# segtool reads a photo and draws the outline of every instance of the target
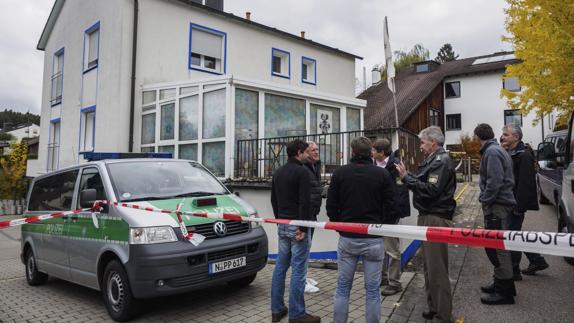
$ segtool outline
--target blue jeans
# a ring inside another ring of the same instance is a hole
[[[338,279],[334,302],[334,313],[333,315],[334,323],[347,323],[348,315],[349,296],[352,286],[357,264],[360,256],[362,259],[364,270],[364,284],[366,292],[365,307],[365,319],[366,323],[380,322],[381,312],[381,297],[380,292],[381,272],[384,256],[384,246],[382,238],[351,238],[340,236],[338,244]]]
[[[298,227],[296,226],[278,224],[278,254],[275,267],[272,278],[271,301],[271,309],[272,313],[279,313],[284,307],[284,298],[286,274],[290,265],[292,269],[289,294],[289,319],[299,319],[305,315],[305,308],[304,293],[307,268],[307,262],[309,254],[310,241],[308,232],[302,241],[295,240],[295,234]]]

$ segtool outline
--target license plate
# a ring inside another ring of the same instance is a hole
[[[239,258],[238,258],[211,263],[209,265],[209,274],[213,274],[229,270],[246,266],[246,257],[241,257]]]

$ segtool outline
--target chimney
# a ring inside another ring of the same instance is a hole
[[[374,85],[380,82],[381,80],[381,74],[379,69],[378,66],[374,66],[372,70],[372,84]]]
[[[249,11],[245,13],[245,16],[246,20],[252,21],[251,20],[251,11],[250,13]]]
[[[305,38],[305,31],[302,31],[300,32],[301,38]]]

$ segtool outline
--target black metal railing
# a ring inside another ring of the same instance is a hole
[[[337,168],[348,163],[351,157],[350,143],[355,137],[364,136],[373,140],[386,138],[392,142],[397,137],[393,135],[397,130],[401,157],[409,170],[414,170],[416,165],[421,162],[423,157],[419,150],[419,139],[417,135],[405,129],[388,128],[377,130],[364,130],[323,134],[316,134],[268,138],[238,140],[235,152],[234,179],[257,179],[271,178],[275,170],[286,163],[288,159],[286,149],[287,143],[295,139],[300,139],[317,143],[322,163],[321,175],[326,178]]]

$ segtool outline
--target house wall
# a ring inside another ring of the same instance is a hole
[[[11,131],[7,132],[10,134],[14,136],[19,143],[23,138],[30,138],[39,136],[40,130],[40,126],[33,124],[32,125]]]
[[[439,125],[444,131],[444,101],[443,97],[442,84],[439,84],[423,102],[419,104],[415,111],[403,124],[404,127],[411,131],[415,133],[419,133],[423,129],[430,126],[430,112],[431,108],[439,111]]]
[[[474,128],[480,123],[487,123],[492,126],[497,139],[500,137],[504,123],[504,110],[509,108],[506,103],[505,99],[500,97],[500,92],[502,88],[502,72],[497,73],[473,75],[447,78],[444,82],[460,81],[460,97],[456,98],[445,98],[445,120],[447,115],[461,113],[461,130],[447,130],[445,133],[446,140],[445,145],[460,144],[460,138],[462,134],[472,136]],[[540,124],[533,126],[531,123],[537,119],[533,112],[522,118],[523,142],[531,144],[535,149],[542,140],[542,129]],[[548,130],[544,133],[548,134]]]

